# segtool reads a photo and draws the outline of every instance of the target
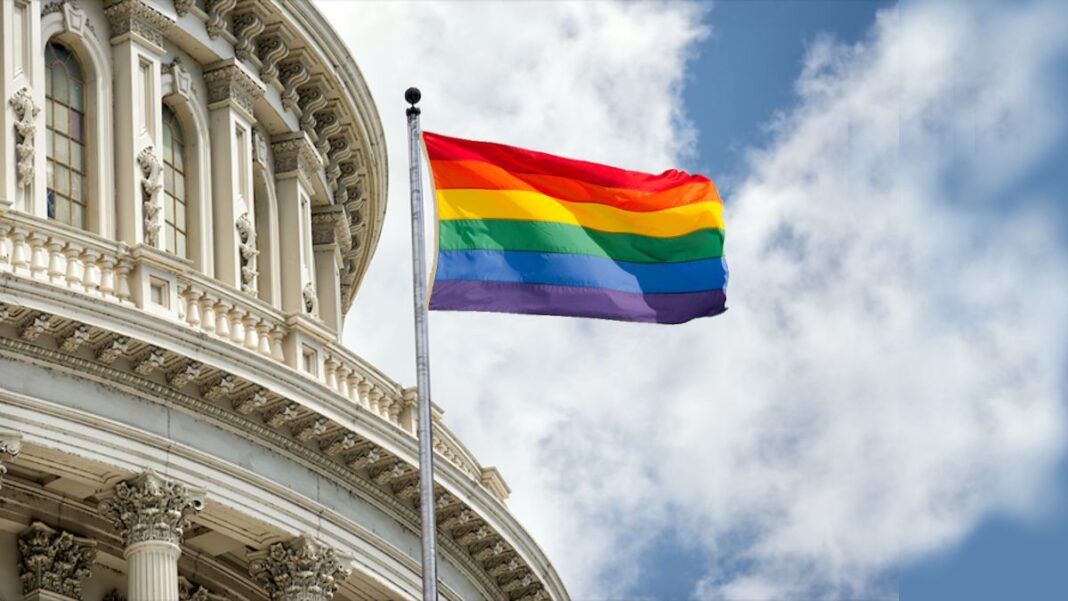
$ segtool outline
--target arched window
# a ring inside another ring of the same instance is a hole
[[[185,144],[180,124],[176,115],[168,106],[164,104],[162,113],[163,129],[164,195],[164,249],[182,258],[188,258],[187,237],[187,216],[186,163]]]
[[[85,230],[87,223],[87,206],[85,117],[86,97],[83,72],[78,60],[68,48],[59,43],[51,41],[46,45],[46,102],[47,194],[47,217]]]

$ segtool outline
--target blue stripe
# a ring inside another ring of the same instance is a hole
[[[643,263],[616,261],[600,257],[572,254],[482,250],[440,251],[435,276],[436,281],[456,280],[518,283],[589,287],[637,293],[656,294],[694,292],[724,289],[727,278],[726,266],[722,258],[674,263]]]

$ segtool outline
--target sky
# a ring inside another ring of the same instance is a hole
[[[726,202],[729,312],[719,317],[671,326],[488,314],[431,314],[433,394],[449,425],[483,462],[500,468],[513,493],[508,506],[545,550],[575,599],[1062,599],[1068,580],[1056,562],[1068,549],[1065,353],[1068,336],[1068,253],[1064,161],[1068,8],[1059,3],[772,1],[703,3],[319,3],[350,48],[379,106],[390,155],[389,207],[380,246],[345,326],[345,343],[407,385],[414,380],[403,90],[411,84],[423,89],[423,127],[434,132],[507,143],[654,173],[676,166],[714,177]]]

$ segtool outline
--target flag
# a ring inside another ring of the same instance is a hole
[[[432,310],[486,311],[588,317],[641,322],[678,323],[725,312],[726,266],[723,257],[724,226],[721,201],[713,183],[707,177],[670,170],[655,176],[493,143],[465,140],[424,132],[423,137],[434,181],[437,213],[438,248],[429,305]]]

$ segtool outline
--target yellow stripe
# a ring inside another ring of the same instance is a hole
[[[605,232],[628,233],[657,237],[675,237],[706,228],[723,228],[722,205],[717,202],[700,202],[662,210],[645,212],[627,211],[604,204],[562,201],[533,191],[504,190],[449,189],[436,192],[439,220],[492,219],[550,222],[573,224]]]

